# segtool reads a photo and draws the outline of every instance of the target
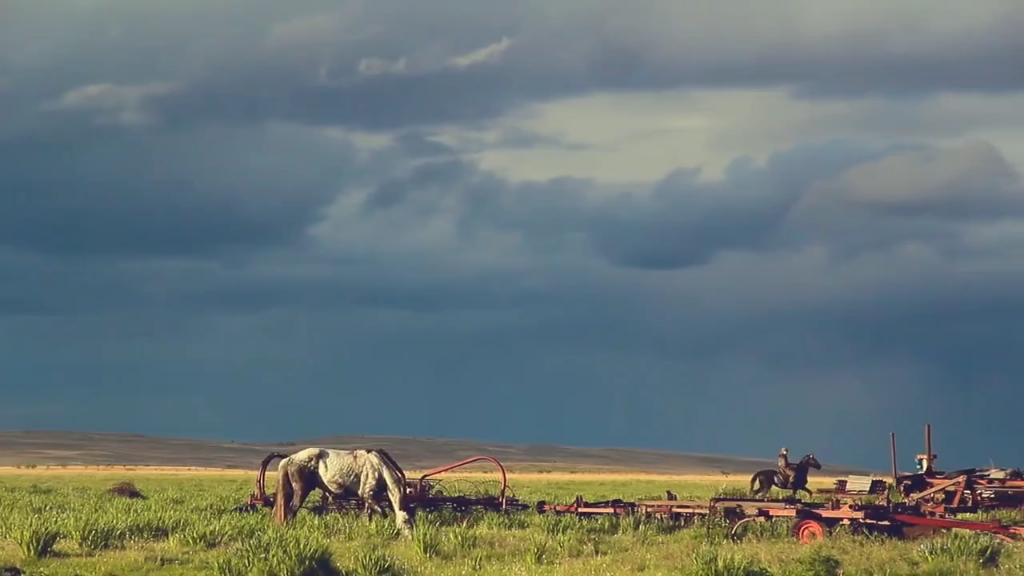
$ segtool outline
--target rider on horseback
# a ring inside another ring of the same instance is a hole
[[[757,471],[752,475],[750,483],[750,491],[755,495],[768,496],[772,487],[776,487],[793,492],[794,498],[797,492],[801,491],[813,496],[812,492],[806,487],[808,472],[810,468],[821,470],[821,464],[812,453],[807,454],[796,463],[789,463],[787,448],[782,448],[777,459],[777,465],[775,469],[768,468]]]
[[[793,468],[788,459],[788,448],[783,447],[778,455],[777,464],[778,471],[781,481],[780,488],[784,488],[788,487],[790,480],[790,473]]]

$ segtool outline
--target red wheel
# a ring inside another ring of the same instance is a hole
[[[809,544],[825,538],[827,533],[827,528],[824,523],[817,520],[809,519],[805,519],[797,522],[793,528],[793,534],[802,544]]]

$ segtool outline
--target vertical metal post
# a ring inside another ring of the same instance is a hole
[[[933,472],[933,462],[934,456],[932,450],[932,446],[931,427],[929,422],[925,426],[925,443],[926,465],[925,472],[929,473]]]
[[[893,481],[894,485],[895,485],[898,479],[898,471],[897,462],[895,432],[890,432],[890,440],[891,462],[891,469]]]

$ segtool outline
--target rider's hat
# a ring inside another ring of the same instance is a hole
[[[781,453],[788,453],[788,448],[783,447],[780,452]]]

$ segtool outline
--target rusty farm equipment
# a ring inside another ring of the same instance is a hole
[[[888,498],[890,485],[885,479],[871,476],[858,476],[853,475],[842,478],[838,478],[832,488],[822,488],[815,490],[815,494],[826,495],[841,501],[852,500],[862,501],[883,499]]]
[[[932,513],[945,514],[974,513],[985,510],[1024,508],[1024,474],[1018,469],[990,468],[986,469],[972,468],[943,472],[935,469],[934,465],[937,455],[932,452],[931,425],[925,424],[925,453],[916,455],[917,471],[910,474],[898,474],[896,461],[895,434],[890,434],[893,484],[904,501],[915,504]]]
[[[658,518],[685,525],[700,519],[720,519],[728,524],[732,538],[740,539],[753,523],[782,519],[792,522],[791,534],[805,544],[826,537],[838,527],[845,526],[855,533],[871,533],[899,537],[916,537],[935,532],[954,529],[988,533],[1007,541],[1024,541],[1024,526],[1011,526],[997,520],[985,521],[958,519],[955,515],[997,508],[1024,508],[1024,477],[1019,470],[987,469],[968,469],[945,473],[934,470],[930,425],[925,426],[925,454],[917,456],[919,470],[912,474],[899,474],[897,467],[895,433],[890,434],[892,480],[869,476],[850,476],[838,479],[832,488],[816,490],[817,494],[828,497],[821,501],[720,497],[703,500],[680,500],[669,490],[664,500],[588,502],[580,495],[570,504],[552,504],[542,501],[531,507],[511,495],[504,466],[491,456],[477,456],[425,472],[415,479],[403,477],[410,511],[450,509],[462,513],[474,510],[521,511],[533,508],[537,513],[580,517],[611,516]],[[492,494],[469,494],[454,482],[443,481],[442,475],[477,462],[489,462],[497,468],[499,475],[497,492]],[[270,463],[287,455],[273,452],[262,461],[256,481],[256,488],[248,502],[237,509],[252,511],[273,506],[273,495],[266,491],[266,473]],[[364,503],[357,497],[323,494],[314,512],[361,510]],[[391,507],[386,498],[380,498],[377,503],[384,508]]]
[[[782,519],[792,520],[792,535],[802,542],[807,543],[823,538],[839,526],[847,526],[855,533],[872,533],[898,537],[915,537],[939,531],[954,529],[989,533],[1005,541],[1024,541],[1024,526],[1011,526],[998,521],[959,520],[954,515],[995,508],[1020,507],[1024,499],[1024,483],[1018,471],[1009,471],[999,477],[991,470],[967,469],[949,473],[936,472],[931,465],[936,458],[931,449],[930,426],[926,426],[926,455],[918,455],[919,471],[914,474],[898,474],[896,462],[895,435],[890,434],[893,481],[869,476],[853,476],[837,479],[832,488],[816,490],[817,494],[829,496],[825,502],[806,502],[795,499],[712,498],[706,501],[679,501],[669,492],[670,499],[629,502],[620,500],[588,502],[579,495],[571,505],[555,505],[541,502],[535,507],[539,513],[585,517],[608,515],[660,518],[686,525],[700,518],[719,518],[729,524],[732,538],[740,539],[751,523]]]
[[[726,497],[712,498],[706,501],[650,500],[627,502],[620,500],[587,503],[580,495],[571,505],[557,505],[540,502],[535,507],[540,514],[573,515],[579,517],[608,516],[639,516],[649,518],[661,518],[687,526],[700,518],[719,518],[729,525],[731,538],[741,539],[752,523],[783,519],[792,521],[791,534],[802,543],[810,543],[825,538],[839,526],[848,526],[853,533],[869,533],[900,537],[910,537],[941,530],[955,529],[986,532],[1006,541],[1024,541],[1024,527],[1009,526],[997,521],[970,521],[927,514],[916,506],[889,502],[869,504],[836,498],[826,502],[804,502],[796,500],[765,500]]]
[[[491,456],[476,456],[425,472],[416,479],[408,479],[402,471],[409,512],[448,509],[461,514],[472,510],[505,511],[515,511],[528,510],[530,506],[519,501],[514,495],[508,484],[507,473],[501,462]],[[271,453],[264,458],[257,474],[255,489],[246,503],[235,509],[241,512],[253,512],[263,508],[272,508],[274,504],[274,494],[266,490],[266,474],[271,462],[288,456],[281,453]],[[439,476],[478,462],[492,463],[498,472],[497,490],[491,493],[484,489],[480,489],[485,482],[461,479],[447,480]],[[342,495],[331,495],[322,492],[320,502],[310,509],[315,513],[358,511],[363,509],[363,501],[356,496]],[[383,509],[390,511],[391,505],[387,498],[380,497],[375,500]],[[464,485],[476,490],[464,490]]]

